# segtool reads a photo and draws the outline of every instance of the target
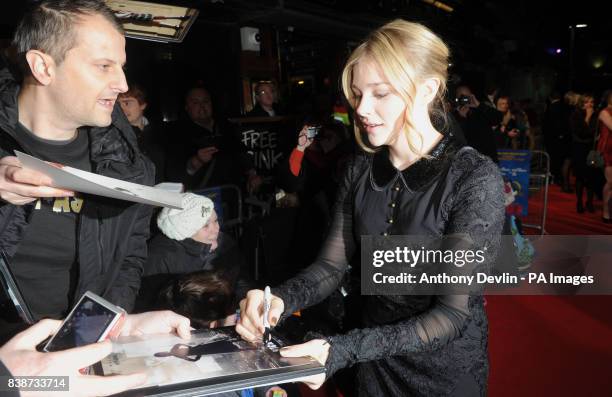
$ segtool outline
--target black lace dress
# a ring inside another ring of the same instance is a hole
[[[429,154],[430,158],[419,160],[403,171],[394,168],[385,149],[371,155],[357,156],[348,169],[339,191],[333,222],[327,239],[316,262],[296,276],[272,291],[285,302],[285,315],[320,302],[337,288],[357,247],[360,235],[422,235],[439,236],[457,233],[468,234],[475,246],[487,247],[486,265],[490,266],[499,248],[504,214],[502,179],[498,167],[489,159],[470,147],[460,147],[452,133],[448,133]],[[331,346],[326,366],[328,378],[341,368],[358,365],[356,387],[360,396],[410,396],[485,395],[488,371],[487,342],[488,325],[481,295],[457,295],[435,296],[397,295],[393,296],[363,296],[362,327],[341,335],[326,337]]]

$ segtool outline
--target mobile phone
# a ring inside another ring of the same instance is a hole
[[[111,303],[88,290],[80,299],[63,322],[56,334],[52,336],[43,349],[46,352],[58,351],[86,345],[104,340],[108,337],[117,336],[126,317],[126,312],[121,308]]]

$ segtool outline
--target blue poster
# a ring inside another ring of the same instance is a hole
[[[516,215],[522,216],[526,216],[528,212],[529,184],[530,176],[531,150],[515,150],[505,149],[498,151],[499,166],[504,179],[511,184],[512,188],[516,193],[514,201],[507,210]]]

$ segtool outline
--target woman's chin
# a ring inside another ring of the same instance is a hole
[[[390,134],[389,132],[382,128],[382,125],[373,129],[366,129],[366,136],[370,146],[374,148],[378,148],[386,144]]]
[[[369,144],[372,148],[378,148],[384,145],[385,143],[383,140],[379,139],[375,138],[377,137],[368,136],[368,140]]]

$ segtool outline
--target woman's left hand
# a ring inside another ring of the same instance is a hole
[[[280,352],[281,356],[286,357],[300,357],[309,356],[317,360],[320,364],[325,365],[329,355],[330,346],[328,342],[322,339],[315,339],[308,342],[298,345],[289,346],[281,349]],[[315,375],[304,378],[300,380],[310,388],[314,390],[318,389],[325,381],[326,376],[324,374]]]

